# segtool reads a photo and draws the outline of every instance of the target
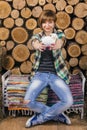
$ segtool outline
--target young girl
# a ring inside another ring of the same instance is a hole
[[[47,121],[51,120],[60,121],[66,124],[71,124],[71,122],[70,120],[63,112],[69,108],[73,103],[72,95],[68,86],[70,77],[68,71],[61,53],[61,49],[63,46],[64,41],[65,37],[63,32],[57,32],[55,28],[56,16],[54,12],[50,10],[47,10],[42,12],[39,18],[39,24],[41,28],[43,31],[40,33],[36,35],[32,36],[32,45],[33,47],[36,51],[35,63],[33,69],[35,73],[32,78],[25,95],[24,102],[27,106],[28,107],[33,110],[36,114],[30,118],[28,120],[26,123],[26,127],[30,127],[34,125],[41,124]],[[43,89],[44,89],[49,85],[50,87],[56,94],[60,99],[60,101],[50,107],[46,105],[43,103],[36,101],[36,99]]]

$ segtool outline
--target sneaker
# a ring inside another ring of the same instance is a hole
[[[32,117],[27,120],[25,127],[28,128],[32,126],[32,121],[36,119],[36,115],[33,115]]]
[[[27,121],[25,127],[28,128],[35,125],[40,124],[41,124],[38,120],[38,114],[33,115],[31,118],[30,117]]]
[[[54,120],[55,121],[59,121],[65,124],[70,125],[71,123],[71,122],[68,116],[63,113],[62,113],[58,115],[57,115]]]

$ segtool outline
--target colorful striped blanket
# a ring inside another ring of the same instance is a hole
[[[82,106],[83,108],[84,102],[84,95],[82,89],[82,80],[79,74],[77,75],[72,75],[69,86],[72,93],[73,98],[74,102],[72,106],[70,107],[74,108],[72,107],[77,107]],[[59,99],[55,93],[49,88],[48,93],[48,99],[47,104],[50,106],[59,101]]]
[[[10,76],[9,77],[7,83],[7,87],[8,103],[8,109],[11,110],[27,110],[29,109],[25,107],[27,106],[24,106],[22,102],[26,91],[27,87],[29,83],[28,76],[24,75],[20,75],[16,76],[18,75],[14,76],[16,75],[12,75]],[[82,90],[82,79],[80,75],[78,74],[76,75],[72,75],[71,80],[69,86],[71,90],[73,96],[74,102],[70,109],[72,109],[74,111],[78,110],[78,109],[82,111],[84,106],[84,94]],[[37,99],[38,101],[43,102],[50,106],[59,101],[59,99],[53,91],[49,88],[50,89],[46,89],[42,91],[42,92]]]
[[[8,101],[8,109],[11,110],[15,110],[15,109],[17,110],[22,109],[26,109],[24,108],[28,109],[29,108],[25,108],[27,107],[23,105],[23,101],[25,93],[29,84],[28,76],[24,75],[12,75],[8,77],[7,85],[7,89]],[[47,93],[47,89],[44,89],[40,95],[38,96],[37,101],[38,99],[41,103],[42,102],[46,103],[47,101],[47,97],[48,97]]]

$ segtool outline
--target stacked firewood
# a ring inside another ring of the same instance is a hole
[[[60,30],[64,31],[66,38],[66,42],[64,48],[62,49],[63,55],[64,58],[68,68],[71,72],[72,73],[76,73],[81,70],[85,72],[86,69],[87,71],[87,0],[0,0],[0,44],[3,48],[3,51],[5,55],[4,57],[3,64],[3,70],[6,71],[10,69],[15,74],[19,74],[23,73],[24,74],[28,74],[31,72],[32,68],[32,63],[34,63],[34,51],[32,50],[31,41],[30,39],[32,35],[37,33],[42,31],[41,30],[38,25],[38,18],[43,10],[49,9],[54,11],[55,12],[57,17],[56,28]]]
[[[2,111],[2,85],[1,78],[2,66],[2,62],[1,64],[2,60],[2,47],[0,45],[0,120],[3,116]]]

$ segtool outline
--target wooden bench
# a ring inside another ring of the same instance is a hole
[[[5,107],[7,107],[9,111],[9,114],[15,116],[16,116],[16,112],[20,112],[21,110],[22,115],[27,115],[32,114],[32,111],[27,108],[21,104],[22,99],[23,100],[27,87],[29,83],[28,76],[30,75],[11,75],[11,71],[10,70],[8,71],[4,74],[2,76],[2,87],[3,103],[2,101],[3,105],[3,113],[5,116]],[[84,92],[85,78],[82,72],[81,73],[74,75],[73,74],[69,85],[73,96],[74,102],[70,109],[69,108],[66,112],[68,113],[73,112],[80,113],[81,115],[81,119],[83,119],[84,113]],[[41,96],[37,99],[40,101],[46,103],[50,106],[59,101],[58,97],[57,97],[53,91],[49,88],[48,91],[48,95],[45,90],[42,92],[43,96]]]

